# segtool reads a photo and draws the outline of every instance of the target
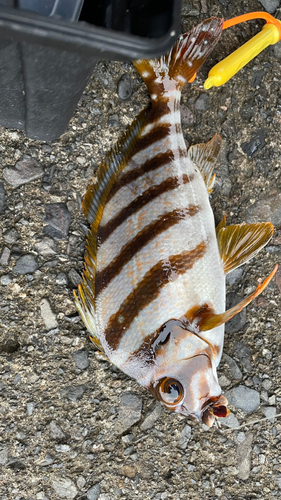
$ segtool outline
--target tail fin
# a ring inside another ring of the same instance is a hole
[[[203,64],[210,54],[219,40],[221,35],[223,23],[223,19],[213,17],[201,23],[189,32],[179,37],[176,43],[169,53],[156,60],[136,60],[133,64],[145,82],[151,95],[162,95],[173,87],[181,91],[187,82],[193,79],[199,69]],[[171,85],[174,81],[174,86]]]

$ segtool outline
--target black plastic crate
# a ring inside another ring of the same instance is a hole
[[[173,44],[179,30],[181,0],[19,0],[0,0],[0,125],[9,128],[24,129],[28,136],[35,139],[50,141],[60,136],[65,131],[98,59],[121,60],[129,60],[157,57],[167,52]]]

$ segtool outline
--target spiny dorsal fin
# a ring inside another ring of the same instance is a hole
[[[190,147],[188,151],[188,156],[193,163],[198,167],[202,175],[209,194],[212,190],[212,187],[214,183],[215,177],[213,174],[213,169],[219,154],[222,142],[221,138],[218,134],[214,134],[216,135],[207,143],[198,144]]]
[[[144,109],[126,130],[122,137],[113,147],[101,163],[98,168],[95,176],[92,180],[83,199],[82,206],[84,214],[91,226],[92,231],[96,232],[102,217],[103,209],[110,191],[116,180],[131,156],[136,142],[145,123],[145,119],[148,113],[148,109]]]
[[[266,278],[262,284],[259,284],[255,291],[251,295],[247,297],[239,303],[227,311],[221,314],[215,314],[210,310],[209,314],[204,310],[201,318],[200,316],[200,310],[198,316],[194,318],[197,327],[199,331],[207,331],[219,326],[223,324],[229,320],[242,310],[246,306],[264,290],[277,272],[278,265],[276,265],[272,273]]]
[[[223,19],[213,17],[204,21],[198,25],[189,32],[180,36],[174,46],[169,53],[156,60],[136,60],[133,64],[145,82],[150,93],[158,95],[165,90],[164,79],[169,81],[170,89],[172,81],[180,91],[190,79],[191,81],[210,54],[219,40],[222,32]]]
[[[268,242],[272,236],[274,231],[274,226],[268,222],[266,223],[262,223],[248,224],[244,223],[236,225],[222,226],[219,229],[217,233],[217,238],[220,254],[224,267],[224,272],[227,273],[240,266],[255,256]],[[223,220],[220,224],[224,223],[224,218]]]

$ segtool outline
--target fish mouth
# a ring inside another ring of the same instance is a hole
[[[222,395],[210,398],[207,402],[205,402],[201,410],[200,420],[209,427],[211,427],[217,418],[225,418],[230,414],[230,410],[227,408],[228,400]]]

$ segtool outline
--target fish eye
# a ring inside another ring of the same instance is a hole
[[[183,399],[184,393],[183,388],[180,382],[175,379],[171,378],[165,378],[160,380],[157,386],[159,396],[162,401],[168,406],[172,406],[176,405]]]

